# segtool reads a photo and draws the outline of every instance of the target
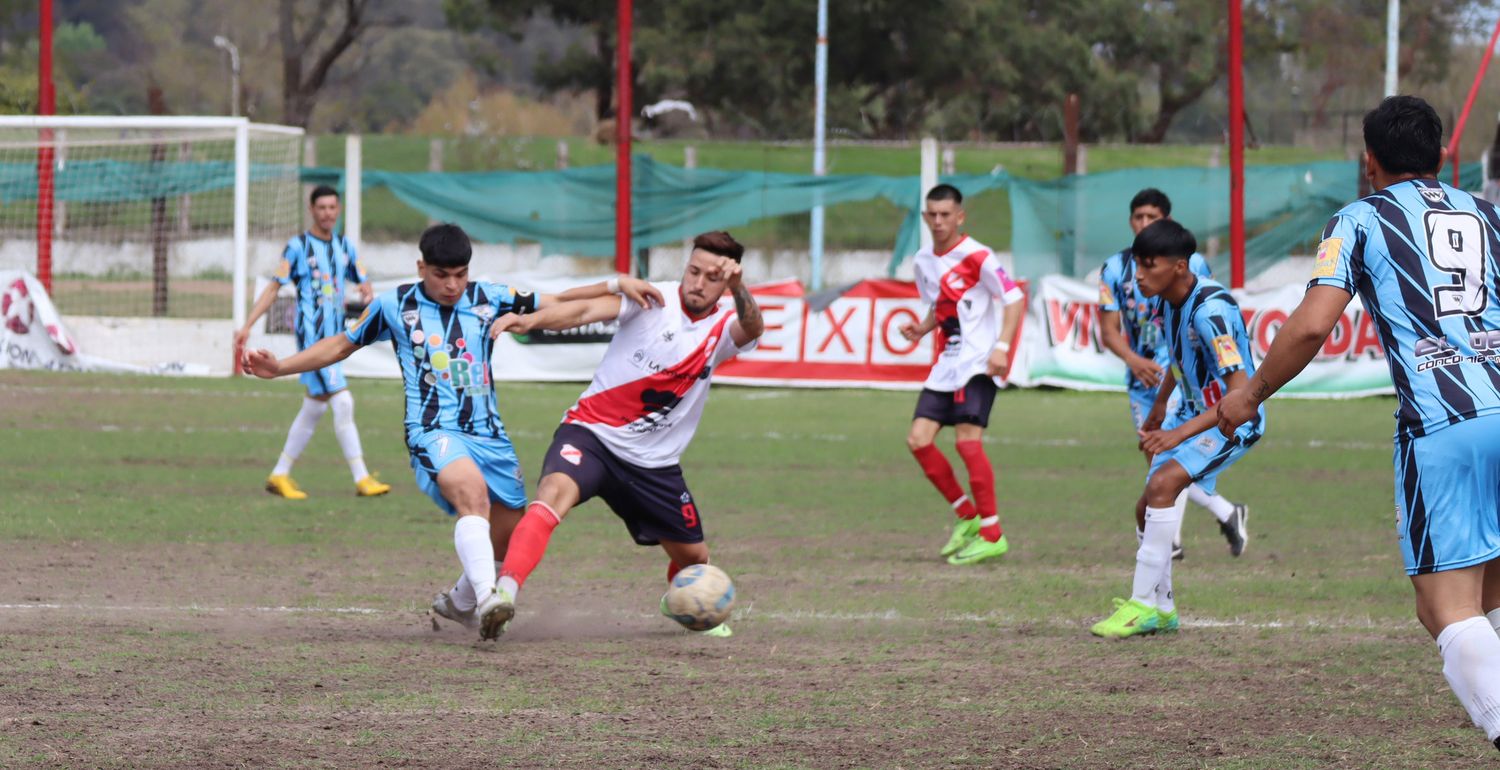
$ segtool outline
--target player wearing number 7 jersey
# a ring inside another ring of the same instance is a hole
[[[1117,638],[1177,629],[1179,624],[1172,587],[1171,545],[1185,507],[1188,487],[1195,484],[1209,495],[1215,494],[1217,475],[1244,456],[1261,437],[1267,425],[1263,408],[1228,438],[1211,429],[1218,423],[1214,406],[1231,387],[1242,386],[1255,369],[1240,307],[1221,284],[1193,273],[1188,263],[1198,244],[1192,234],[1176,221],[1161,219],[1138,233],[1133,245],[1138,289],[1147,297],[1159,297],[1166,342],[1171,355],[1171,365],[1158,390],[1156,402],[1141,429],[1141,447],[1152,459],[1144,493],[1137,504],[1138,519],[1145,521],[1138,550],[1131,599],[1118,601],[1115,613],[1092,627],[1094,635]],[[1180,387],[1178,406],[1170,415],[1166,411],[1174,387]]]
[[[1277,334],[1260,370],[1245,387],[1230,392],[1219,404],[1220,431],[1234,430],[1315,357],[1355,293],[1376,323],[1397,396],[1394,465],[1397,538],[1415,591],[1417,618],[1437,641],[1446,680],[1475,723],[1500,749],[1500,576],[1500,376],[1500,214],[1493,205],[1434,179],[1445,160],[1440,119],[1430,105],[1415,96],[1388,97],[1365,117],[1366,168],[1374,193],[1341,209],[1326,226],[1306,297]]]

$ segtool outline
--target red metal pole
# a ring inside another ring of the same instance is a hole
[[[616,207],[615,270],[621,273],[629,273],[633,254],[632,233],[631,127],[633,112],[631,82],[631,53],[632,0],[617,0],[617,56],[616,73],[617,81],[616,140]]]
[[[1453,133],[1448,150],[1449,158],[1453,165],[1453,186],[1459,186],[1460,166],[1459,150],[1461,137],[1473,104],[1500,35],[1500,19],[1497,23],[1482,57],[1476,75]]]
[[[1244,183],[1244,163],[1243,132],[1245,115],[1242,58],[1242,0],[1229,0],[1229,142],[1231,185],[1230,194],[1231,219],[1230,228],[1231,268],[1231,288],[1242,288],[1244,284],[1245,260]]]
[[[51,129],[43,129],[40,133],[41,142],[37,156],[37,270],[38,278],[50,294],[52,287],[52,245],[54,189],[55,150],[50,143],[53,137]],[[53,26],[52,21],[52,0],[39,0],[39,65],[38,116],[49,116],[55,114],[55,95],[53,86],[52,57]]]

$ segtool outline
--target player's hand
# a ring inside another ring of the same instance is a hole
[[[274,354],[265,348],[245,351],[240,368],[244,374],[257,376],[266,379],[273,379],[279,375],[279,362]]]
[[[986,372],[988,376],[1004,379],[1007,377],[1010,367],[1009,351],[1002,351],[997,349],[992,351],[987,361]]]
[[[1181,444],[1184,439],[1177,430],[1152,430],[1148,431],[1143,429],[1140,433],[1140,448],[1144,451],[1153,456],[1172,449]]]
[[[1259,404],[1251,398],[1249,387],[1232,390],[1221,399],[1217,405],[1218,423],[1218,429],[1226,437],[1232,436],[1236,428],[1257,416]]]
[[[530,332],[530,326],[525,317],[514,313],[506,313],[495,320],[491,325],[489,337],[496,341],[504,332],[525,333]]]
[[[247,342],[250,332],[250,328],[243,328],[235,331],[233,339],[233,343],[237,351],[243,349]]]
[[[716,265],[710,269],[708,277],[713,280],[725,280],[728,289],[733,290],[741,287],[743,274],[741,265],[730,258],[720,256]]]
[[[926,335],[926,330],[922,329],[920,323],[907,323],[899,326],[899,331],[903,338],[909,341],[916,342]]]
[[[367,280],[358,284],[360,296],[364,304],[368,305],[373,302],[374,296],[374,291],[372,285]]]
[[[1140,429],[1140,433],[1158,431],[1161,427],[1165,418],[1165,408],[1160,406],[1154,405],[1144,420]]]
[[[1136,356],[1127,361],[1127,365],[1137,380],[1147,387],[1154,388],[1160,383],[1163,373],[1163,368],[1154,361],[1140,356]]]
[[[647,311],[654,306],[659,307],[664,306],[664,298],[660,291],[649,282],[635,277],[621,276],[619,282],[620,291],[626,299],[634,302]]]

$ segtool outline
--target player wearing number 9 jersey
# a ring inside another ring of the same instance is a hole
[[[1364,121],[1367,174],[1376,192],[1339,210],[1325,229],[1306,297],[1278,332],[1258,374],[1242,389],[1228,394],[1219,406],[1221,431],[1233,430],[1313,359],[1355,293],[1375,321],[1397,396],[1394,464],[1397,537],[1416,595],[1417,617],[1436,640],[1450,686],[1475,723],[1500,747],[1500,572],[1500,440],[1500,264],[1500,216],[1493,205],[1435,180],[1445,161],[1440,120],[1429,103],[1412,96],[1386,98]]]

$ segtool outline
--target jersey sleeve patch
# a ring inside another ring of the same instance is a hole
[[[1343,242],[1343,237],[1330,237],[1321,241],[1317,249],[1313,275],[1313,279],[1336,277],[1338,270],[1338,261]]]
[[[1116,300],[1110,286],[1106,283],[1101,281],[1099,288],[1099,304],[1103,306],[1108,310],[1116,308]]]
[[[1232,335],[1226,334],[1214,337],[1212,341],[1218,366],[1221,370],[1243,365],[1243,360]]]

